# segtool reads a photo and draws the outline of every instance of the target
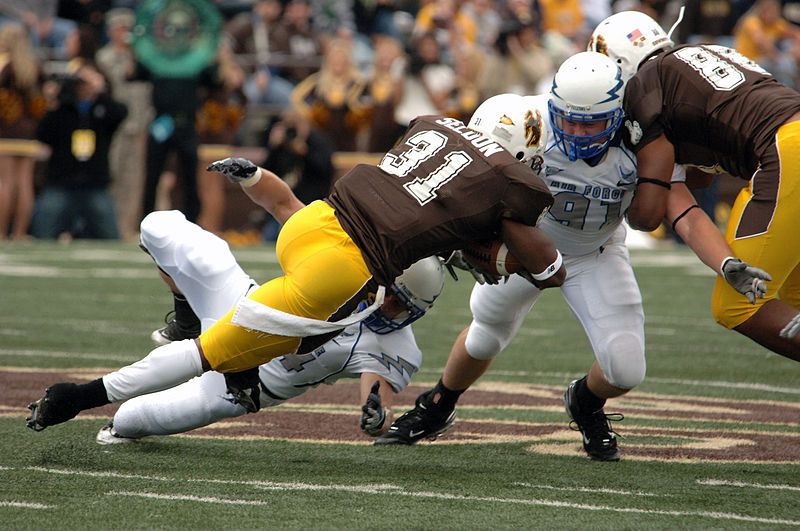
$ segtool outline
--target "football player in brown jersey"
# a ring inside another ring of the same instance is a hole
[[[800,205],[800,94],[778,82],[771,74],[733,49],[715,45],[675,45],[657,22],[639,12],[619,12],[600,23],[594,32],[588,48],[614,58],[629,77],[624,98],[629,144],[638,157],[639,186],[627,218],[634,228],[653,231],[665,217],[704,262],[719,272],[712,299],[712,312],[719,323],[790,359],[800,361],[800,233],[797,229],[797,212]],[[701,213],[685,185],[669,187],[674,163],[698,168],[707,173],[726,172],[747,181],[732,209],[723,242],[714,235],[691,230]],[[748,298],[732,287],[740,283],[755,283],[772,280],[756,293],[764,298]],[[754,268],[733,255],[764,269]]]
[[[535,226],[554,198],[540,177],[545,121],[532,125],[522,96],[506,95],[500,107],[493,98],[486,102],[493,112],[483,115],[486,134],[468,128],[458,120],[437,116],[415,118],[401,142],[375,166],[359,165],[335,182],[329,197],[306,206],[289,217],[278,238],[276,252],[284,275],[261,285],[195,340],[189,339],[156,348],[140,361],[86,384],[60,383],[50,386],[42,398],[28,406],[32,410],[26,425],[37,431],[73,418],[80,411],[174,386],[211,369],[223,373],[233,399],[249,411],[259,410],[258,366],[280,355],[310,352],[348,326],[366,318],[382,304],[385,290],[401,272],[423,257],[455,251],[473,241],[501,238],[542,287],[559,286],[566,275],[563,266],[542,277],[561,258],[551,240]],[[243,159],[225,159],[208,167],[237,183],[257,202],[269,195],[269,187],[286,185],[274,174]],[[367,308],[354,313],[363,302]],[[270,205],[274,212],[283,206]]]

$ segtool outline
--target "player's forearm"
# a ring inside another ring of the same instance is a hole
[[[305,206],[294,194],[290,187],[274,173],[263,168],[258,168],[261,172],[261,177],[254,185],[241,187],[252,201],[266,210],[282,225],[294,213]]]
[[[723,259],[735,255],[725,241],[719,229],[700,208],[694,208],[676,225],[676,232],[704,263],[720,275]]]

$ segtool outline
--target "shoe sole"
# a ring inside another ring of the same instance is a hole
[[[454,425],[456,414],[454,410],[441,428],[429,434],[416,437],[412,439],[404,439],[397,437],[388,438],[384,434],[384,436],[375,440],[373,444],[376,445],[406,445],[410,446],[415,444],[421,440],[425,439],[433,442],[442,434],[448,430]]]
[[[40,423],[39,419],[41,415],[41,404],[44,399],[44,397],[30,404],[26,407],[31,410],[31,414],[26,419],[26,426],[31,429],[35,431],[40,431],[44,430],[47,426]]]
[[[97,433],[96,440],[97,444],[104,445],[109,445],[128,444],[137,442],[138,439],[131,438],[113,435],[110,431],[103,428]]]

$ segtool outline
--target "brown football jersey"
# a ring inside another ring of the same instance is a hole
[[[660,54],[644,63],[627,85],[624,98],[625,120],[632,149],[636,152],[663,133],[675,148],[676,162],[728,173],[747,180],[753,175],[763,154],[775,141],[774,137],[778,128],[800,109],[800,94],[783,85],[758,65],[734,50],[716,45],[684,45]]]
[[[456,119],[426,115],[414,120],[400,143],[385,155],[377,166],[358,165],[337,181],[326,201],[333,206],[343,228],[360,248],[370,270],[379,282],[386,285],[414,262],[425,257],[458,249],[473,241],[486,241],[497,237],[504,218],[533,226],[553,201],[550,190],[532,169],[522,164],[496,142],[468,128]]]

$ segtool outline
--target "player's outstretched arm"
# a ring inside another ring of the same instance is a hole
[[[766,271],[735,258],[734,254],[717,227],[702,209],[697,204],[687,186],[682,183],[674,183],[668,198],[666,220],[672,224],[673,231],[677,233],[704,263],[724,278],[736,290],[746,296],[751,304],[755,304],[756,298],[763,298],[766,292],[766,281],[773,280]]]
[[[259,167],[247,159],[230,157],[225,159],[214,162],[207,167],[207,171],[212,171],[221,173],[232,182],[240,184],[245,192],[252,201],[266,210],[282,225],[293,214],[305,206],[294,194],[290,187],[274,173],[266,169]]]

